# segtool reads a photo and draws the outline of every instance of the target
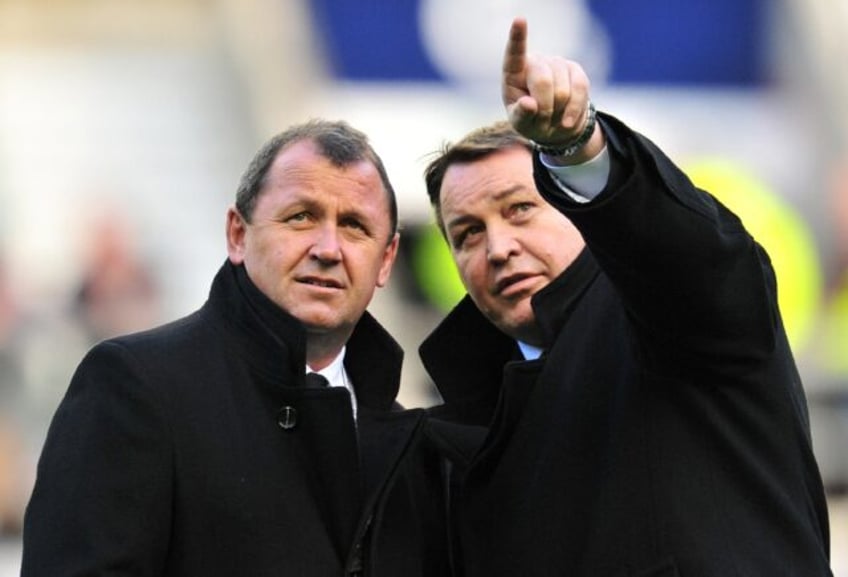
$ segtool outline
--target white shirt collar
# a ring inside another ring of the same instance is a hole
[[[343,347],[337,356],[333,360],[331,363],[322,369],[317,371],[306,365],[306,373],[315,372],[325,377],[329,382],[330,386],[347,386],[346,381],[346,377],[343,363],[346,350],[346,347]]]
[[[339,353],[330,364],[320,370],[315,371],[307,365],[306,372],[315,372],[325,377],[331,386],[336,387],[343,387],[347,389],[351,395],[354,417],[355,419],[357,412],[357,404],[355,392],[345,369],[344,364],[344,359],[347,347],[343,347]]]
[[[543,354],[543,349],[539,347],[534,346],[518,340],[517,343],[519,347],[522,354],[526,360],[533,360],[538,358]]]

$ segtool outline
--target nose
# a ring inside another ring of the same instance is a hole
[[[331,224],[327,224],[318,228],[316,232],[316,238],[310,250],[310,256],[315,259],[327,263],[333,263],[341,261],[341,245],[339,241],[337,227]]]
[[[495,264],[501,264],[520,252],[520,244],[514,235],[508,231],[491,227],[487,229],[487,258],[490,263]]]

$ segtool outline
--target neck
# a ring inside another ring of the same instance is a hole
[[[328,366],[335,360],[342,350],[345,344],[346,339],[340,341],[337,339],[329,338],[328,335],[308,335],[306,345],[306,364],[313,370],[320,370]]]
[[[503,330],[504,333],[516,340],[532,346],[542,348],[544,344],[543,334],[539,326],[535,322],[519,327],[515,327],[510,330]]]

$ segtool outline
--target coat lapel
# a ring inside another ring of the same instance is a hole
[[[360,459],[363,473],[364,505],[365,510],[373,507],[386,488],[391,485],[392,480],[404,455],[408,453],[412,445],[418,438],[417,434],[423,423],[424,410],[409,410],[389,413],[362,408],[359,414],[358,424],[360,451]]]

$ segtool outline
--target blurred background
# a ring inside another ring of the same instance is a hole
[[[807,390],[816,451],[830,500],[834,574],[848,577],[848,69],[848,4],[843,0],[695,0],[677,3],[649,0],[0,0],[0,577],[19,574],[22,517],[46,429],[74,369],[86,350],[101,338],[152,326],[191,312],[204,302],[213,275],[225,258],[224,217],[243,169],[262,142],[288,125],[315,116],[346,120],[370,135],[398,191],[403,231],[402,250],[389,287],[379,292],[371,308],[407,350],[400,400],[409,406],[429,406],[439,401],[417,358],[417,345],[463,292],[431,218],[421,174],[431,152],[475,126],[502,118],[498,81],[500,60],[511,18],[520,14],[529,20],[531,51],[559,53],[582,62],[593,80],[594,102],[656,141],[695,180],[736,210],[773,258],[780,285],[780,304]]]

